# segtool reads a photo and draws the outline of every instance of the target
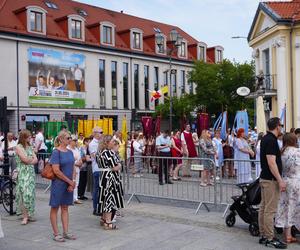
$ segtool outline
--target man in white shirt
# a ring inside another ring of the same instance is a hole
[[[8,150],[9,162],[11,168],[11,172],[16,168],[15,151],[16,145],[17,147],[17,142],[18,141],[14,140],[14,134],[12,132],[8,132],[7,135],[8,148],[6,149]],[[4,150],[5,144],[4,140],[2,143],[2,150]]]
[[[78,189],[79,179],[80,169],[82,165],[82,161],[80,151],[78,147],[77,146],[77,138],[75,135],[71,135],[71,137],[72,141],[70,143],[67,148],[72,151],[75,161],[74,163],[75,167],[76,177],[75,182],[76,184],[74,189],[73,196],[74,204],[82,204],[82,202],[78,200]]]
[[[162,173],[164,169],[165,179],[165,183],[168,184],[172,184],[174,183],[169,180],[168,169],[171,164],[171,159],[169,159],[171,156],[171,140],[169,135],[169,131],[163,131],[161,135],[156,138],[156,147],[159,153],[159,156],[162,157],[168,157],[159,160],[159,185],[163,185],[163,175]]]
[[[38,169],[40,170],[44,168],[45,160],[47,151],[47,147],[45,144],[45,139],[43,133],[44,132],[43,128],[39,128],[38,131],[38,132],[35,137],[35,150],[37,154],[38,160]]]
[[[76,88],[76,91],[79,92],[80,92],[81,88],[80,90],[82,78],[83,76],[82,77],[82,72],[79,67],[77,63],[76,66],[74,73],[74,79],[76,80],[74,80]]]
[[[100,144],[103,137],[103,132],[101,128],[99,127],[95,127],[93,130],[93,139],[90,143],[89,146],[89,150],[92,162],[93,180],[93,214],[96,215],[100,215],[96,213],[99,188],[100,171],[99,167],[96,161],[96,155],[98,151],[99,145]]]

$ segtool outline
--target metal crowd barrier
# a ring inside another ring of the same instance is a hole
[[[149,156],[133,156],[128,161],[126,167],[126,181],[125,188],[126,194],[131,195],[127,203],[128,205],[134,196],[140,203],[139,195],[154,198],[163,198],[181,201],[190,201],[199,203],[195,214],[197,214],[202,205],[209,211],[208,204],[218,204],[217,190],[219,189],[216,176],[217,174],[214,160],[206,158],[195,158],[173,157]],[[182,161],[182,168],[191,165],[192,169],[190,172],[192,177],[187,178],[182,176],[180,181],[173,181],[171,177],[168,179],[174,183],[170,184],[159,185],[158,169],[160,165],[162,165],[163,181],[165,180],[164,171],[164,161],[168,162],[170,168],[171,168],[180,161]],[[213,185],[205,186],[206,187],[200,186],[200,181],[199,172],[202,172],[202,168],[205,163],[209,163],[212,164],[212,180]],[[135,169],[140,162],[142,162],[142,166],[141,173],[135,174]]]
[[[259,177],[260,171],[260,161],[254,160],[248,160],[228,159],[224,159],[222,169],[220,169],[221,174],[220,175],[220,194],[218,203],[226,206],[223,216],[224,218],[232,202],[232,196],[238,196],[242,194],[241,189],[236,186],[237,184],[244,183],[249,183],[255,181]]]

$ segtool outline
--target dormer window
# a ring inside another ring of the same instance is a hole
[[[222,50],[217,50],[217,62],[222,62]]]
[[[68,16],[69,37],[71,39],[72,39],[84,41],[85,38],[84,29],[85,31],[84,26],[85,19],[80,16],[76,15],[72,15]]]
[[[137,29],[131,29],[131,49],[138,50],[143,50],[142,38],[143,32],[141,30]]]
[[[30,6],[28,7],[27,8],[27,28],[28,32],[36,33],[41,34],[46,34],[46,15],[47,11],[40,7],[36,6]]]
[[[101,44],[114,46],[115,44],[115,25],[111,23],[107,22],[102,22],[101,21],[100,26]]]
[[[206,44],[201,42],[201,43],[198,44],[198,54],[197,59],[201,61],[206,62],[206,52],[207,46]]]
[[[216,63],[221,63],[223,60],[223,48],[219,46],[217,48],[216,46],[215,53],[215,57]]]
[[[185,41],[184,40],[178,48],[178,57],[185,58],[187,58],[187,42]]]
[[[82,22],[78,20],[72,19],[71,22],[71,31],[72,29],[71,35],[72,33],[72,38],[78,39],[82,39]]]

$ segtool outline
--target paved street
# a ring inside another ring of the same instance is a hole
[[[119,230],[115,231],[104,231],[99,225],[97,217],[91,215],[91,202],[87,201],[82,205],[71,207],[70,223],[71,231],[75,233],[79,238],[75,241],[70,241],[63,243],[54,242],[51,238],[51,230],[48,218],[49,207],[48,206],[48,194],[44,194],[41,190],[37,190],[37,211],[36,215],[37,221],[26,226],[21,226],[17,216],[9,217],[1,207],[2,224],[6,238],[0,240],[0,250],[35,250],[74,249],[84,249],[88,250],[101,249],[199,249],[267,249],[257,244],[258,239],[251,236],[248,231],[247,225],[238,219],[235,228],[227,228],[220,213],[208,212],[201,210],[198,215],[194,215],[195,209],[182,208],[145,203],[140,204],[133,202],[123,210],[124,217],[119,219]],[[293,245],[288,249],[299,249],[300,245]]]

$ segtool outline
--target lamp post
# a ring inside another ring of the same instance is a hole
[[[170,78],[169,76],[170,81],[170,85],[169,92],[170,92],[169,96],[170,100],[169,119],[169,127],[170,133],[172,130],[172,112],[173,114],[172,96],[173,92],[172,87],[172,74],[176,73],[176,69],[172,69],[172,56],[173,52],[177,50],[181,45],[183,40],[183,37],[178,33],[176,29],[172,29],[169,34],[169,38],[168,43],[171,44],[170,48],[166,48],[167,55],[169,56],[169,66]],[[164,51],[165,50],[164,46],[165,42],[165,38],[162,33],[160,33],[160,32],[156,34],[156,43],[160,50],[162,47]]]

